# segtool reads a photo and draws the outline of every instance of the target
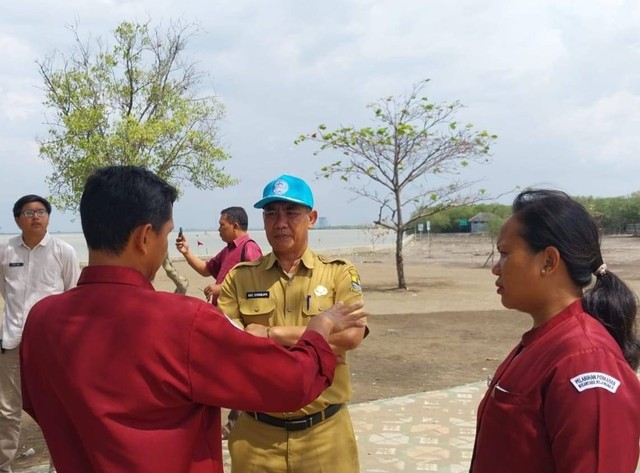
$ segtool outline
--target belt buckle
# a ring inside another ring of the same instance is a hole
[[[304,430],[312,426],[312,422],[310,422],[310,419],[299,419],[295,420],[285,420],[285,429],[288,431],[295,431]]]

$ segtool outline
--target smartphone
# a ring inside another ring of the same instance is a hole
[[[182,227],[179,227],[179,229],[178,238],[181,239],[183,238],[183,231]]]

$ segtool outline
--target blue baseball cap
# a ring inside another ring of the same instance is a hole
[[[313,208],[314,202],[312,191],[306,182],[300,178],[288,175],[282,175],[266,185],[263,191],[263,198],[253,205],[256,208],[261,209],[271,202],[284,201],[302,205]]]

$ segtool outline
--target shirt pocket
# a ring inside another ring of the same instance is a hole
[[[268,298],[257,298],[255,299],[245,299],[240,301],[239,310],[245,326],[251,323],[255,323],[267,326],[270,325],[270,321],[275,313],[275,301]]]
[[[317,296],[313,294],[311,295],[307,295],[304,301],[302,312],[303,317],[308,318],[319,314],[328,309],[334,305],[334,301],[332,295],[328,294],[324,296]]]
[[[524,432],[529,433],[534,432],[537,428],[539,416],[539,404],[533,392],[523,393],[516,393],[510,392],[500,389],[498,384],[492,388],[487,405],[484,412],[482,422],[493,425],[490,429],[493,432]]]
[[[54,267],[45,267],[37,273],[37,282],[39,289],[42,293],[51,293],[56,294],[64,291],[64,285],[61,267],[56,266]]]
[[[510,406],[524,406],[528,405],[531,401],[529,397],[525,394],[515,393],[507,391],[501,388],[499,383],[492,388],[491,396],[494,402],[499,405]]]

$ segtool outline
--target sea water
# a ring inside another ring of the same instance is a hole
[[[394,245],[395,235],[391,232],[385,232],[360,229],[311,229],[309,233],[309,247],[317,252],[335,252],[341,250],[347,251],[362,250],[368,250],[372,251]],[[215,256],[225,245],[220,238],[217,230],[185,230],[184,233],[192,253],[205,258]],[[76,250],[80,263],[86,263],[88,259],[88,253],[86,243],[82,233],[52,233],[52,235],[70,244]],[[264,230],[249,230],[250,237],[259,244],[264,253],[270,252],[270,248]],[[178,228],[175,228],[173,233],[169,234],[169,254],[172,259],[178,259],[183,257],[175,248],[175,241],[177,237]],[[17,234],[0,234],[0,243],[4,242]]]

